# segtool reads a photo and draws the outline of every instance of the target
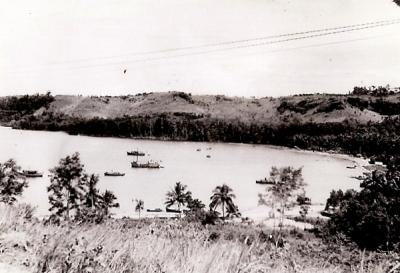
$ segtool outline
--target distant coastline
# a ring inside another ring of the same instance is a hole
[[[233,143],[262,144],[323,152],[332,152],[383,161],[400,152],[394,148],[400,139],[400,111],[399,94],[382,88],[371,91],[355,88],[354,93],[346,95],[318,94],[273,98],[263,98],[257,99],[220,96],[197,96],[182,92],[150,93],[116,97],[106,96],[99,97],[95,96],[86,97],[78,96],[54,96],[50,94],[0,98],[1,124],[19,129],[54,131],[63,131],[73,135],[79,135],[172,141],[216,142]]]

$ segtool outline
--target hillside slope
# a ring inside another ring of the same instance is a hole
[[[273,98],[268,97],[259,99],[238,97],[214,96],[209,95],[197,96],[179,92],[167,92],[165,93],[153,93],[114,97],[106,96],[101,97],[67,96],[57,95],[46,111],[49,112],[88,119],[96,117],[110,119],[126,116],[132,116],[162,114],[185,113],[227,121],[240,121],[246,123],[276,124],[297,122],[304,123],[310,122],[318,123],[341,122],[345,120],[352,120],[362,124],[369,122],[381,122],[384,116],[373,108],[353,103],[350,98],[373,102],[383,98],[366,97],[359,99],[360,96],[340,95],[308,95]],[[394,95],[383,99],[383,101],[399,101],[399,95]],[[36,114],[40,114],[45,110],[41,109]]]

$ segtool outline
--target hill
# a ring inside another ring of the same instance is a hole
[[[400,96],[396,95],[380,98],[370,96],[332,95],[325,95],[317,94],[274,98],[270,97],[255,99],[257,98],[230,97],[219,95],[214,96],[208,95],[199,96],[178,92],[167,92],[165,93],[146,93],[135,95],[113,97],[109,96],[98,97],[94,96],[89,97],[79,96],[55,96],[55,100],[51,103],[47,111],[53,113],[88,119],[95,118],[113,119],[128,116],[134,116],[168,114],[178,115],[182,113],[200,117],[228,121],[237,121],[249,124],[250,123],[277,125],[283,123],[304,123],[311,122],[318,123],[341,122],[345,120],[351,120],[359,123],[380,122],[386,114],[375,107],[376,102],[390,103],[399,101]],[[41,114],[44,109],[40,109],[36,114]]]

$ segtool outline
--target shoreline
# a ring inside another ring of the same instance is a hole
[[[166,142],[187,143],[218,144],[237,145],[260,146],[272,149],[279,150],[285,150],[297,153],[301,153],[314,154],[322,156],[328,156],[348,161],[352,161],[358,165],[358,167],[362,167],[362,163],[369,165],[368,158],[358,157],[352,155],[347,153],[333,150],[327,151],[313,150],[301,149],[297,147],[282,146],[270,144],[235,142],[209,141],[199,141],[177,140],[168,138],[146,137],[129,137],[107,136],[99,136],[80,134],[71,134],[65,131],[59,130],[55,131],[41,130],[26,129],[14,128],[11,126],[0,125],[0,129],[5,128],[13,130],[17,130],[35,132],[61,133],[74,137],[74,136],[81,137],[112,139],[125,139],[138,140],[151,141]]]

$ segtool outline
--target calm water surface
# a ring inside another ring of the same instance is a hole
[[[102,190],[107,189],[112,190],[117,196],[121,207],[114,212],[119,216],[127,215],[135,216],[132,199],[139,198],[144,200],[146,208],[164,208],[165,194],[178,180],[186,184],[193,195],[208,204],[212,190],[218,185],[226,183],[233,189],[237,197],[236,202],[244,215],[257,211],[258,193],[264,192],[264,186],[255,184],[255,180],[268,176],[271,166],[286,166],[303,167],[303,176],[308,185],[306,190],[313,203],[324,203],[332,189],[358,188],[358,181],[350,177],[362,175],[362,168],[349,169],[345,166],[354,165],[351,157],[330,155],[261,145],[179,142],[73,136],[60,132],[26,131],[0,127],[0,163],[13,157],[23,169],[34,169],[44,173],[44,178],[29,179],[29,185],[21,199],[36,206],[39,217],[48,214],[48,201],[46,188],[49,184],[49,169],[57,165],[60,158],[78,151],[81,155],[81,160],[88,172],[99,174],[100,178],[99,186]],[[132,149],[146,152],[146,157],[138,159],[145,160],[150,159],[160,161],[165,168],[153,170],[149,169],[134,169],[129,166],[134,157],[126,156],[127,151]],[[103,172],[111,170],[125,172],[125,177],[104,177]],[[205,158],[208,153],[212,158]]]

